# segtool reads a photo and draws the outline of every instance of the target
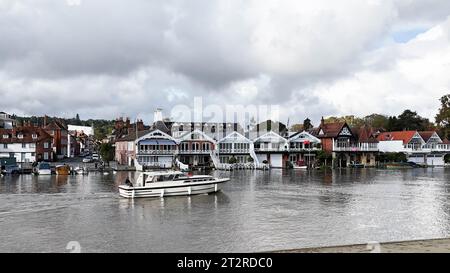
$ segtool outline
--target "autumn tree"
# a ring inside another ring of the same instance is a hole
[[[446,138],[450,138],[450,94],[448,94],[440,98],[441,106],[441,108],[440,108],[438,113],[435,118],[438,126],[442,135]]]

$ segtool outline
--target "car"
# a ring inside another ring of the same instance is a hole
[[[11,175],[21,174],[22,172],[21,168],[19,166],[15,165],[7,165],[3,171],[3,174],[13,174]]]
[[[89,156],[86,156],[88,157],[83,158],[82,162],[85,163],[89,163],[93,161],[93,158]]]
[[[95,160],[99,160],[99,158],[98,154],[93,154],[92,159]]]

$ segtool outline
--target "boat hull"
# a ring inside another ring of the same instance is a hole
[[[213,182],[203,183],[187,183],[178,185],[159,187],[157,185],[150,187],[139,187],[119,186],[119,193],[121,197],[128,198],[157,197],[180,196],[186,196],[193,195],[214,193],[220,191],[222,187],[223,183],[228,182],[230,179],[219,179]]]
[[[40,175],[49,175],[53,174],[51,172],[51,170],[48,170],[46,169],[44,170],[39,170],[36,172]]]

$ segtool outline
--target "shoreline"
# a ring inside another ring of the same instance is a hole
[[[303,248],[271,251],[270,253],[450,253],[450,238],[437,238],[435,239],[423,239],[403,241],[383,242],[378,243],[376,242],[372,242],[368,244],[355,244],[334,246]]]

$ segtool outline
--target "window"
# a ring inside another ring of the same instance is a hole
[[[36,144],[34,143],[30,143],[29,146],[29,148],[35,148],[36,146]]]
[[[26,143],[22,143],[22,148],[26,148]]]
[[[184,126],[182,125],[179,126],[179,130],[180,132],[184,131]]]
[[[33,139],[36,139],[37,138],[37,134],[33,133],[32,136]]]
[[[50,143],[46,142],[44,144],[44,149],[48,149],[49,148],[49,144]]]
[[[19,138],[17,139],[23,139],[23,134],[19,133],[17,137]]]
[[[8,134],[4,134],[3,137],[4,139],[8,139],[9,137],[9,135]]]
[[[8,149],[8,144],[3,144],[3,148],[5,149]]]

